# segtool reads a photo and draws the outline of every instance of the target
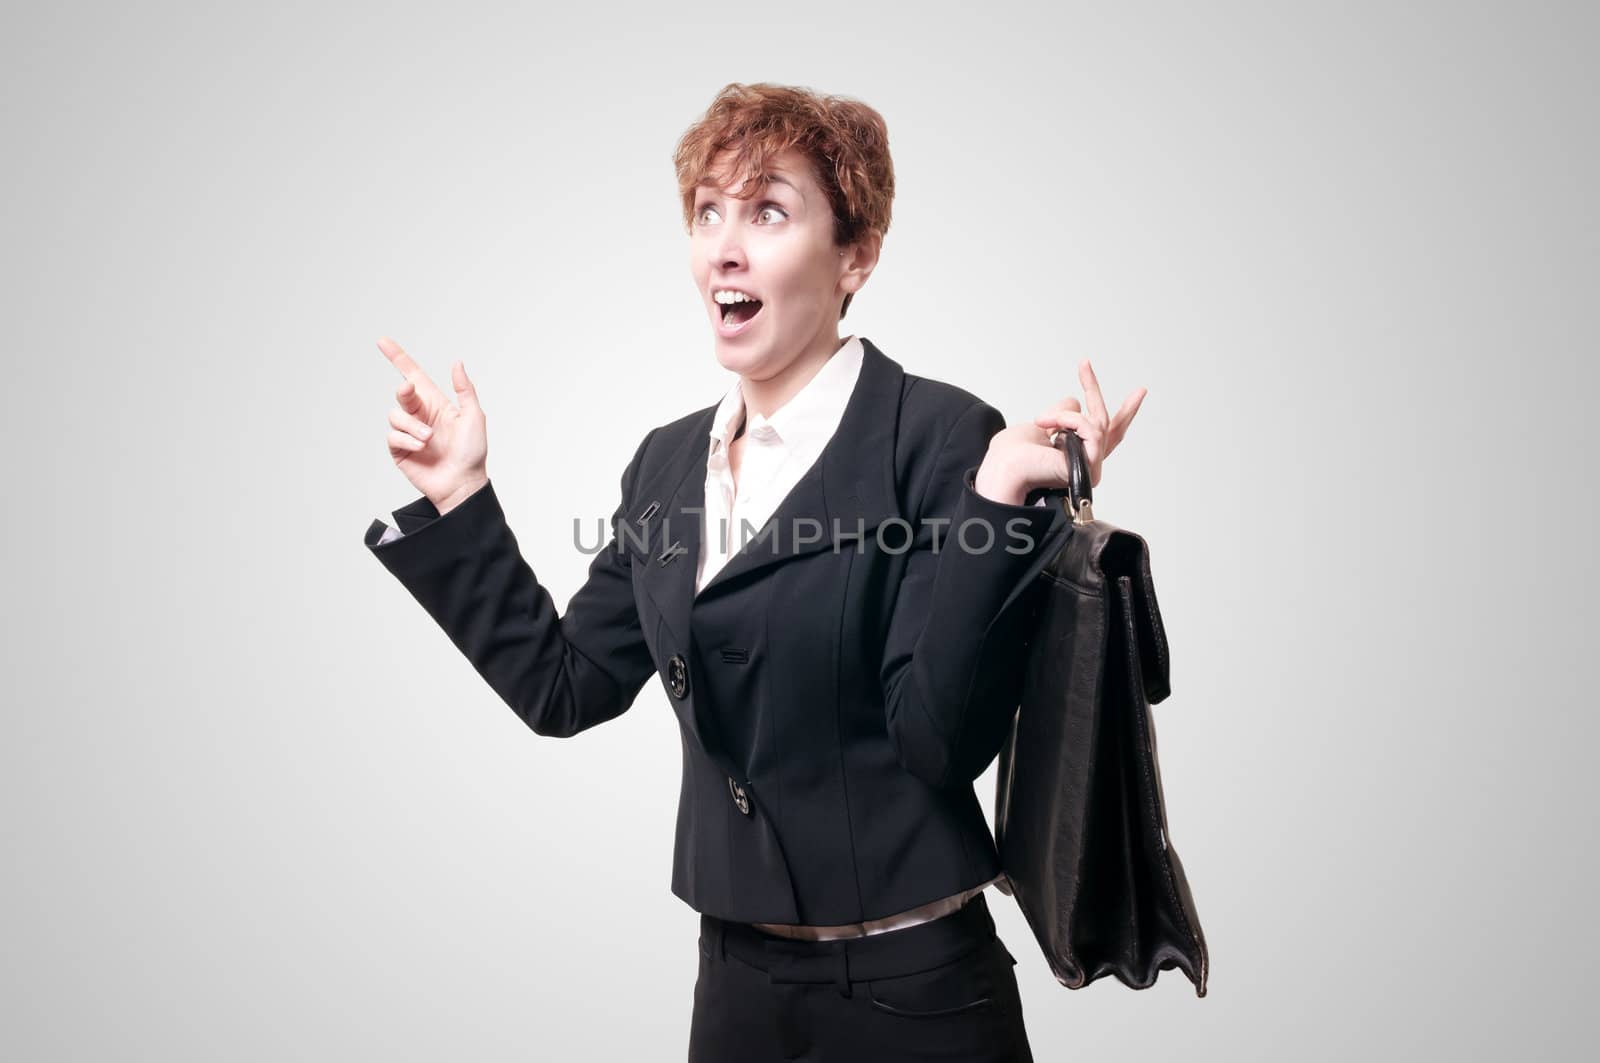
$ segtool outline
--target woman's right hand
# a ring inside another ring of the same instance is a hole
[[[402,473],[443,514],[487,483],[486,457],[487,447],[485,417],[461,361],[452,364],[452,378],[459,410],[395,341],[381,336],[377,346],[405,378],[396,391],[398,406],[390,410],[388,444],[391,456]]]

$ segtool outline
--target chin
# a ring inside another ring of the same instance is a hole
[[[801,342],[782,335],[746,335],[734,337],[724,337],[713,327],[712,334],[714,351],[719,364],[725,369],[753,379],[762,379],[784,368],[787,363],[784,352],[792,354],[800,348]]]
[[[725,369],[748,377],[753,369],[758,369],[766,359],[763,356],[764,352],[730,343],[719,337],[714,337],[714,349],[719,364]]]
[[[726,368],[737,372],[746,373],[772,361],[776,351],[785,349],[784,341],[780,339],[775,346],[771,337],[746,335],[732,338],[722,336],[714,328],[712,333],[713,345],[718,361]]]

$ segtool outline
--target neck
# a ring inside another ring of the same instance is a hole
[[[836,327],[830,335],[824,334],[811,343],[779,371],[761,380],[741,375],[741,389],[747,412],[757,412],[768,418],[807,384],[826,361],[841,349],[846,341],[838,336]]]

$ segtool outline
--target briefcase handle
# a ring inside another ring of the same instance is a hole
[[[1083,524],[1093,520],[1091,478],[1086,455],[1081,438],[1070,427],[1058,430],[1052,444],[1067,456],[1070,483],[1067,487],[1035,488],[1025,496],[1025,504],[1033,505],[1041,498],[1060,499],[1065,510],[1074,523]]]

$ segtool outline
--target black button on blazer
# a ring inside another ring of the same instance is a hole
[[[762,527],[696,595],[709,431],[716,403],[649,431],[623,473],[611,544],[599,551],[563,616],[520,554],[491,482],[441,517],[425,496],[394,512],[404,537],[379,546],[384,523],[372,521],[364,542],[442,628],[496,693],[539,735],[570,736],[622,714],[654,672],[680,722],[683,761],[671,889],[696,910],[736,921],[839,925],[883,917],[978,885],[999,874],[997,853],[972,783],[999,753],[1017,704],[1021,678],[1019,601],[1073,530],[1061,506],[1006,505],[977,495],[971,481],[1004,417],[960,387],[908,373],[863,337],[864,363],[839,425],[819,456]]]

